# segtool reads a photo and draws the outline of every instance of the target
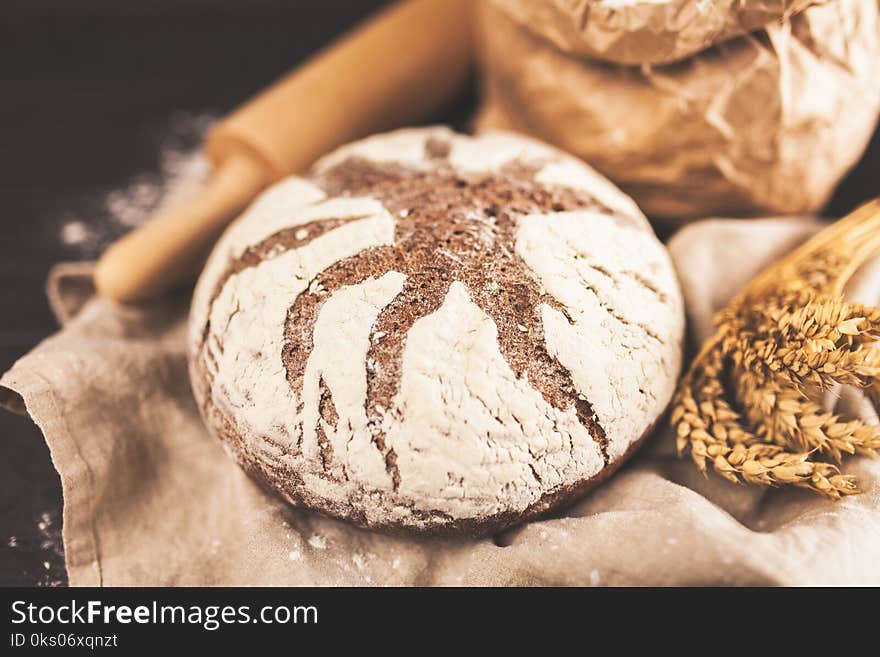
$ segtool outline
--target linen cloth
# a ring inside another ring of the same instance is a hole
[[[689,460],[676,458],[673,438],[665,421],[636,456],[608,481],[566,510],[482,540],[389,537],[287,506],[251,482],[204,428],[191,393],[185,361],[185,330],[189,299],[185,294],[143,308],[120,308],[94,296],[87,264],[57,266],[49,280],[49,300],[63,328],[16,363],[0,380],[0,405],[29,414],[43,432],[64,487],[63,535],[71,585],[747,585],[880,584],[880,462],[851,457],[843,469],[858,476],[864,494],[835,502],[798,489],[775,490],[731,484],[712,474],[704,478]],[[817,230],[818,223],[801,219],[708,220],[685,227],[668,243],[687,299],[691,350],[712,331],[711,315],[757,272]],[[857,279],[851,296],[876,304],[880,301],[880,267],[871,266]],[[875,409],[855,392],[845,391],[834,402],[876,423]]]

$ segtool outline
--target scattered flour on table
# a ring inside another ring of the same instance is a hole
[[[82,221],[75,220],[63,224],[61,228],[60,239],[66,245],[76,245],[81,244],[89,239],[91,232],[88,225]]]
[[[209,173],[209,164],[200,151],[200,145],[206,132],[217,119],[213,114],[179,112],[169,119],[165,134],[157,145],[159,165],[157,171],[145,172],[135,176],[126,186],[111,191],[97,201],[95,209],[81,215],[71,213],[61,218],[58,231],[58,238],[61,244],[70,249],[75,256],[82,258],[94,258],[116,237],[141,224],[159,209],[170,207],[185,200],[196,192]]]
[[[63,586],[68,582],[64,562],[64,552],[62,536],[62,526],[60,509],[53,509],[41,513],[37,522],[37,527],[40,543],[40,548],[46,558],[43,562],[44,571],[36,585],[42,587],[52,587]]]
[[[8,536],[5,542],[7,547],[12,550],[21,549],[36,552],[43,558],[41,562],[42,572],[36,573],[29,573],[28,577],[35,579],[35,587],[53,587],[62,586],[67,584],[61,528],[60,509],[52,509],[40,513],[36,521],[36,532],[29,532],[23,537],[12,535]]]

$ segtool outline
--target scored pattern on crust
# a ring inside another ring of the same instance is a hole
[[[543,302],[565,313],[563,306],[542,292],[540,284],[514,251],[516,217],[532,214],[592,208],[607,214],[614,214],[586,194],[564,188],[553,189],[535,185],[532,181],[537,169],[506,165],[498,174],[469,179],[443,166],[423,172],[351,159],[337,165],[319,177],[319,184],[331,196],[368,194],[382,203],[396,219],[394,246],[371,248],[335,264],[317,276],[291,306],[286,323],[283,359],[294,394],[301,399],[305,369],[311,352],[315,317],[323,301],[339,289],[396,271],[407,277],[402,291],[382,310],[372,328],[366,362],[368,367],[366,404],[372,438],[383,457],[395,488],[400,484],[394,449],[387,447],[382,426],[382,413],[391,409],[400,383],[403,348],[409,331],[417,320],[436,312],[446,298],[452,282],[465,283],[472,300],[497,324],[499,349],[518,378],[526,378],[553,407],[563,410],[574,408],[579,419],[600,446],[606,464],[608,460],[605,435],[587,400],[578,392],[567,369],[546,348],[539,307]],[[426,141],[426,156],[440,160],[448,154],[449,145],[438,140]]]
[[[262,437],[275,451],[260,458],[233,444],[239,458],[269,476],[273,486],[290,489],[304,486],[296,467],[285,467],[283,454],[301,451],[304,434],[314,434],[324,478],[349,482],[352,476],[344,462],[337,459],[328,432],[335,432],[341,419],[330,383],[318,374],[317,413],[304,413],[305,381],[312,354],[316,323],[326,303],[341,292],[384,282],[389,292],[369,328],[364,407],[370,439],[381,457],[394,494],[402,483],[395,450],[386,439],[386,429],[400,412],[396,404],[407,337],[418,321],[435,314],[457,289],[490,318],[497,330],[497,348],[518,380],[527,381],[551,407],[574,414],[599,446],[606,467],[609,461],[605,433],[589,403],[555,353],[546,345],[543,309],[550,308],[570,324],[575,324],[565,306],[553,297],[518,252],[517,227],[522,217],[589,210],[625,225],[642,229],[642,219],[599,201],[591,192],[567,186],[536,183],[537,174],[547,168],[548,160],[515,158],[491,172],[464,172],[450,161],[451,143],[443,133],[425,140],[422,158],[428,166],[370,161],[355,153],[320,168],[313,181],[330,198],[364,197],[377,202],[393,217],[393,237],[388,244],[367,247],[318,271],[288,303],[281,357],[299,425],[287,441]],[[209,307],[217,300],[230,278],[345,227],[369,219],[369,215],[355,213],[346,217],[330,217],[287,227],[244,249],[214,282]],[[195,352],[194,369],[205,382],[197,394],[203,401],[203,413],[216,418],[210,348],[210,321],[206,319]],[[421,521],[453,522],[452,516],[397,499],[394,504]],[[623,324],[631,324],[649,341],[664,342],[647,324],[629,322],[606,303],[603,310]],[[666,304],[668,294],[642,274],[633,271],[630,278]],[[314,504],[306,492],[286,490],[289,499]],[[358,513],[340,507],[322,509],[331,513],[358,517]],[[226,417],[219,420],[234,425],[235,419]],[[363,524],[380,524],[360,516]],[[541,475],[531,468],[539,487]],[[370,497],[370,491],[362,488],[358,494]],[[202,315],[210,318],[210,307]]]

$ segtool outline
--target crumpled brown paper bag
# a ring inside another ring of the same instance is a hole
[[[50,281],[50,300],[65,327],[23,358],[0,381],[0,402],[11,409],[26,410],[43,431],[64,487],[64,545],[72,585],[380,585],[516,585],[880,584],[880,462],[851,458],[844,469],[857,475],[865,493],[836,503],[802,490],[773,490],[732,485],[716,476],[702,477],[691,463],[673,455],[673,439],[664,426],[618,474],[566,511],[483,540],[406,539],[384,536],[291,508],[271,497],[249,480],[205,431],[192,398],[185,365],[185,328],[188,299],[181,297],[141,309],[120,309],[91,296],[87,265],[57,267]],[[711,329],[711,317],[752,275],[814,232],[816,223],[778,218],[758,221],[706,221],[687,227],[671,240],[670,248],[683,285],[694,340],[705,337]],[[857,291],[863,300],[880,303],[880,265],[861,274]],[[848,392],[839,401],[875,422],[876,414],[865,401]]]
[[[789,21],[724,43],[670,66],[625,67],[592,61],[563,52],[516,23],[486,0],[478,3],[485,107],[476,127],[512,129],[534,135],[584,159],[633,197],[646,214],[673,224],[704,216],[748,216],[814,212],[823,206],[842,177],[857,162],[871,136],[880,110],[880,24],[876,1],[839,0],[809,8]]]
[[[725,40],[792,16],[812,5],[821,4],[830,0],[713,0],[709,1],[681,0],[652,0],[648,2],[635,0],[489,0],[522,25],[527,26],[562,50],[581,56],[629,65],[670,63],[684,58]]]

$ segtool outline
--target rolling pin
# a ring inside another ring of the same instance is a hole
[[[204,148],[214,172],[201,193],[185,205],[155,217],[109,247],[98,262],[94,272],[96,288],[101,295],[124,304],[152,299],[176,284],[193,279],[222,229],[267,185],[287,175],[306,169],[314,160],[335,147],[368,134],[425,120],[451,100],[467,81],[471,62],[468,0],[406,0],[393,5],[314,56],[226,118],[209,133]]]

